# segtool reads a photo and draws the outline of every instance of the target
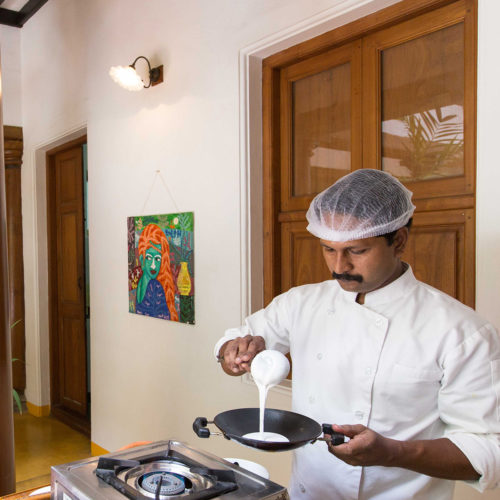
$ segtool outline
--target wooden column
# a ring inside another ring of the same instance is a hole
[[[12,363],[13,379],[13,386],[20,394],[24,393],[26,385],[25,355],[24,288],[23,245],[21,192],[21,171],[23,147],[22,127],[4,126],[5,187],[6,195],[6,205],[8,248],[9,280],[9,314],[11,329],[12,358],[19,360]]]
[[[1,120],[1,106],[0,109],[0,495],[5,495],[15,491],[15,466],[12,380],[11,341],[10,334],[8,296],[9,292],[8,279],[7,240],[6,205],[5,186],[3,130]]]

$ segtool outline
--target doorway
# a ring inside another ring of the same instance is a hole
[[[87,186],[87,140],[86,135],[47,152],[46,160],[47,170],[47,229],[48,251],[50,371],[51,414],[74,429],[90,437],[90,410],[89,321],[90,313],[88,267]]]

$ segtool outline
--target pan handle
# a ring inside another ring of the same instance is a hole
[[[332,426],[331,424],[322,424],[322,428],[323,434],[327,434],[331,436],[331,439],[327,439],[334,446],[342,444],[345,442],[345,438],[343,434],[339,433],[333,431]],[[326,439],[322,438],[325,440],[326,442]]]
[[[204,417],[197,417],[194,421],[192,426],[194,431],[199,437],[204,438],[208,438],[212,435],[220,436],[224,434],[220,432],[211,432],[207,427],[208,424],[213,424],[213,421],[209,421]]]
[[[194,421],[192,426],[195,433],[201,438],[209,438],[211,434],[209,429],[207,428],[208,422],[207,418],[203,417],[197,417]]]

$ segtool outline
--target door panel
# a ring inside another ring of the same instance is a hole
[[[324,261],[320,244],[318,239],[309,233],[306,229],[307,223],[303,221],[291,221],[282,224],[282,248],[284,264],[282,268],[282,284],[285,291],[292,287],[310,283],[321,282],[332,278]]]
[[[474,189],[475,149],[475,120],[475,71],[471,71],[467,57],[474,62],[475,38],[468,35],[474,19],[463,0],[363,38],[363,115],[369,119],[364,123],[363,138],[363,168],[385,169],[405,183],[418,199],[472,194]]]
[[[80,319],[72,319],[67,316],[60,321],[61,333],[61,343],[60,350],[62,358],[62,368],[63,376],[61,380],[61,393],[63,405],[68,408],[84,415],[86,414],[86,386],[81,383],[81,374],[86,372],[86,364],[84,359],[80,356],[68,355],[68,353],[77,353],[82,351],[85,347],[84,343],[85,339],[85,330]]]
[[[69,306],[81,302],[81,291],[78,287],[78,282],[81,276],[80,264],[79,259],[80,257],[78,249],[74,243],[80,240],[79,233],[78,214],[72,213],[61,214],[60,219],[60,235],[59,233],[60,242],[59,255],[64,256],[61,260],[59,277],[60,303]]]
[[[60,150],[48,155],[48,169],[49,229],[51,321],[51,409],[53,414],[70,425],[84,432],[89,432],[88,408],[87,365],[87,348],[85,310],[85,277],[83,179],[82,149],[83,139]]]
[[[360,168],[361,153],[360,148],[361,140],[360,113],[361,109],[360,92],[360,42],[355,42],[317,57],[289,66],[281,72],[281,128],[282,132],[281,157],[281,211],[305,210],[315,194],[324,189],[354,168]]]
[[[56,154],[55,161],[56,184],[57,242],[58,309],[59,313],[60,373],[60,396],[62,405],[82,415],[87,415],[85,304],[83,284],[84,276],[83,179],[82,152],[81,146]]]
[[[475,292],[474,285],[474,250],[473,246],[474,222],[474,209],[456,210],[416,213],[414,217],[414,223],[410,232],[410,237],[403,257],[412,267],[417,278],[422,281],[449,294],[453,297],[468,305],[473,305]]]

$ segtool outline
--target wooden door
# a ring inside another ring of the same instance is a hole
[[[49,243],[50,255],[51,313],[51,410],[54,415],[69,424],[81,430],[88,431],[87,374],[87,354],[85,308],[85,264],[84,241],[82,143],[77,143],[68,148],[48,154],[48,179],[50,239]]]
[[[422,0],[418,2],[404,0],[386,9],[269,57],[263,63],[264,303],[291,287],[330,279],[317,239],[307,232],[305,214],[313,197],[342,176],[358,168],[383,169],[396,177],[412,191],[416,210],[408,248],[403,258],[412,265],[417,277],[473,307],[475,292],[474,221],[475,217],[476,9],[476,0]]]

